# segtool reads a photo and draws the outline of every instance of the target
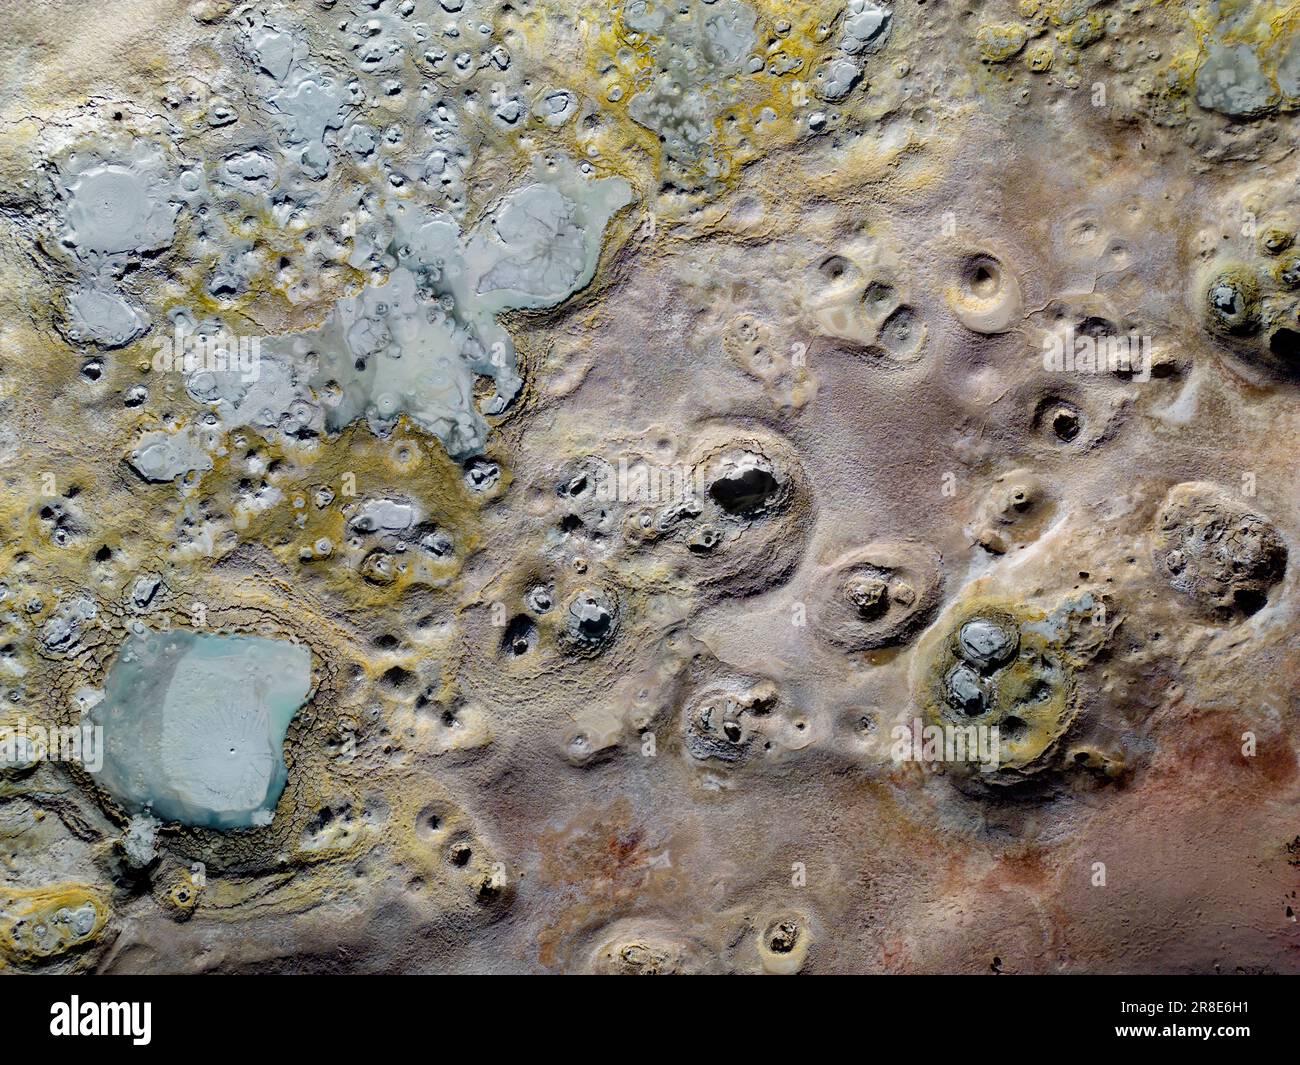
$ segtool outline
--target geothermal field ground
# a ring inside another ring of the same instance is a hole
[[[3,2],[0,20],[0,973],[1300,974],[1300,5],[1260,0],[359,0]]]

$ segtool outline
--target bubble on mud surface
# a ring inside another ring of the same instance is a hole
[[[1016,650],[1017,638],[1015,633],[1004,628],[995,621],[983,618],[976,618],[965,623],[959,631],[959,642],[962,656],[983,671],[1005,662]]]
[[[968,666],[958,664],[948,675],[945,682],[947,699],[952,706],[970,716],[978,716],[987,712],[991,704],[990,685]]]

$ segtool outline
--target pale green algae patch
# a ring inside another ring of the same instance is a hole
[[[136,634],[126,639],[109,673],[104,698],[91,712],[92,723],[103,727],[104,762],[96,780],[131,813],[149,813],[161,820],[214,828],[243,828],[269,824],[288,777],[282,748],[289,725],[311,689],[311,660],[307,647],[276,639],[171,631]]]

